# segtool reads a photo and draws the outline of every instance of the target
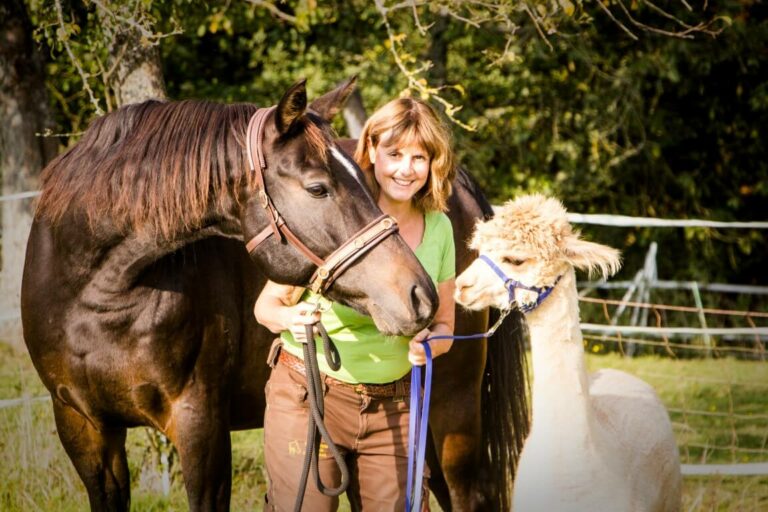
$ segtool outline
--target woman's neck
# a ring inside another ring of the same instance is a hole
[[[415,251],[422,241],[425,229],[425,225],[424,214],[415,205],[412,201],[401,203],[397,203],[389,201],[380,198],[378,204],[383,212],[395,218],[398,224],[400,234],[410,248]]]
[[[397,202],[391,201],[384,197],[380,197],[378,201],[378,205],[383,212],[395,218],[399,224],[407,224],[421,218],[423,215],[415,205],[413,201],[401,202]]]

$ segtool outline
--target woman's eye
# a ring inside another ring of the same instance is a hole
[[[311,196],[319,198],[328,196],[328,191],[324,185],[318,184],[314,184],[307,187],[306,186],[306,190]]]
[[[508,257],[503,257],[502,260],[505,264],[513,265],[514,266],[518,266],[522,265],[526,260],[525,259],[521,259]]]

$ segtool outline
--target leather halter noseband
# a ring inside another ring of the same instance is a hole
[[[322,294],[329,288],[336,278],[357,260],[372,249],[387,237],[399,230],[394,217],[383,214],[364,227],[333,252],[324,260],[307,247],[290,229],[274,205],[266,189],[263,173],[267,166],[262,146],[266,121],[269,114],[275,110],[275,106],[267,108],[259,108],[250,119],[246,133],[246,145],[249,164],[256,177],[259,201],[267,214],[269,225],[247,242],[246,247],[250,255],[272,235],[281,240],[285,239],[318,267],[310,280],[309,287],[314,293]]]

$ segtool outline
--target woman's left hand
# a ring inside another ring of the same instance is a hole
[[[423,345],[426,338],[433,334],[429,329],[424,329],[411,339],[409,343],[409,350],[408,357],[409,361],[412,365],[421,366],[426,364],[426,353]],[[449,351],[453,343],[453,340],[447,339],[441,339],[439,340],[432,340],[428,341],[431,351],[433,359]]]

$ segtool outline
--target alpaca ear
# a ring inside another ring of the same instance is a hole
[[[329,121],[342,109],[348,98],[355,88],[357,76],[353,76],[333,90],[316,99],[310,104],[310,108],[326,120]]]
[[[304,114],[307,105],[306,84],[306,79],[303,79],[291,86],[281,99],[277,106],[275,118],[277,130],[282,136],[290,131],[294,123],[298,119]]]
[[[608,277],[616,273],[619,269],[621,265],[621,259],[619,251],[617,249],[596,243],[583,240],[576,234],[568,236],[565,240],[564,249],[565,256],[569,263],[579,269],[588,271],[590,277],[595,270],[599,270],[600,274],[604,277]]]

